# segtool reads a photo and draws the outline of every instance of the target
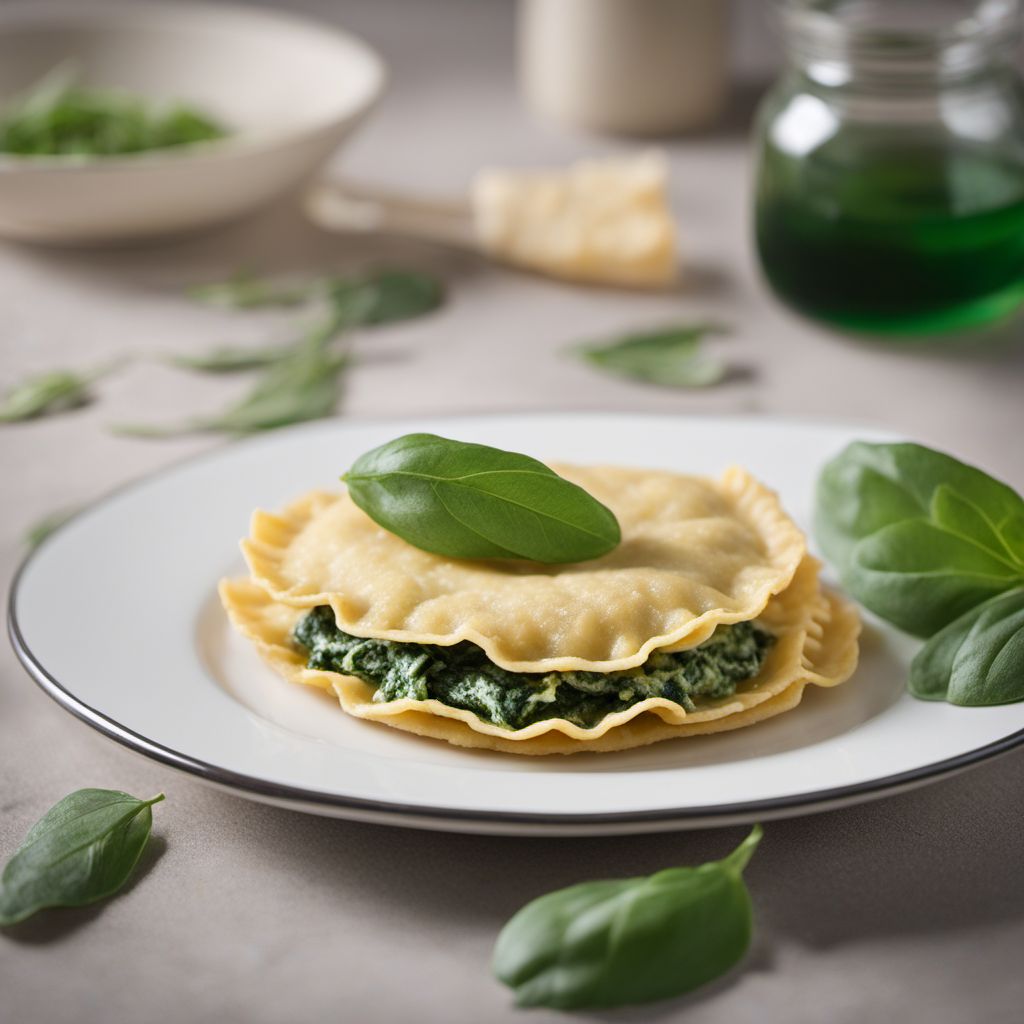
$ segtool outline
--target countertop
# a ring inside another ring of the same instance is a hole
[[[434,270],[446,281],[450,301],[438,316],[383,330],[350,376],[338,415],[351,418],[394,414],[566,409],[794,415],[884,427],[947,450],[1024,487],[1024,351],[1011,328],[981,347],[925,349],[842,338],[785,310],[767,294],[754,265],[748,237],[749,107],[743,87],[724,128],[667,146],[690,275],[679,294],[658,297],[564,286],[489,266],[473,257],[407,243],[335,238],[306,227],[291,203],[229,228],[157,247],[78,252],[0,245],[0,293],[4,312],[0,384],[54,366],[91,366],[115,355],[199,351],[224,340],[271,340],[289,315],[243,316],[196,307],[182,297],[184,286],[224,276],[242,264],[269,271],[310,271],[382,260]],[[102,906],[47,915],[0,936],[0,1018],[32,1024],[163,1024],[167,1022],[465,1022],[564,1019],[543,1010],[525,1018],[488,971],[492,943],[503,921],[530,897],[585,878],[635,874],[721,856],[739,840],[741,829],[598,839],[512,839],[432,833],[322,819],[251,803],[134,756],[69,717],[32,684],[6,645],[0,653],[0,855],[9,855],[32,822],[69,790],[89,785],[168,795],[156,811],[155,837],[128,892]],[[772,823],[748,874],[758,917],[755,944],[742,969],[689,999],[590,1019],[782,1024],[900,1022],[999,1024],[1019,1020],[1024,998],[1020,953],[1024,939],[1024,751],[914,792],[835,812]],[[622,151],[624,144],[573,135],[532,118],[516,97],[510,6],[464,0],[361,2],[301,5],[346,24],[380,48],[392,67],[391,92],[340,160],[347,173],[402,187],[457,193],[480,164],[557,164],[584,154]],[[100,401],[81,411],[0,430],[0,571],[7,580],[24,552],[22,534],[37,518],[223,441],[208,436],[151,442],[113,437],[110,422],[169,419],[222,406],[245,382],[187,374],[143,358],[99,385]],[[675,317],[720,319],[734,330],[717,344],[743,370],[722,387],[694,394],[663,391],[596,375],[559,354],[564,344]]]

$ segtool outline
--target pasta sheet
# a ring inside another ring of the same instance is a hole
[[[566,565],[450,559],[419,550],[377,525],[346,496],[313,491],[278,514],[256,511],[243,549],[254,583],[274,602],[297,610],[330,604],[341,629],[354,635],[395,641],[447,645],[468,640],[482,648],[493,662],[513,672],[584,671],[610,672],[643,664],[655,649],[678,650],[703,642],[719,624],[750,620],[761,614],[772,597],[786,591],[806,553],[804,536],[780,507],[777,496],[740,468],[729,469],[717,480],[660,471],[629,468],[554,466],[559,473],[584,488],[614,511],[623,530],[622,544],[602,558]]]

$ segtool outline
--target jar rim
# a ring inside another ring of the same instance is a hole
[[[843,66],[854,69],[857,77],[880,77],[910,79],[923,76],[954,76],[975,71],[1005,54],[1009,55],[1020,40],[1024,26],[1022,0],[978,0],[956,17],[931,24],[901,24],[894,16],[899,6],[883,0],[780,0],[778,7],[787,50],[793,58],[820,71]]]

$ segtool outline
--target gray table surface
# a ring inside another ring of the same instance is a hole
[[[494,268],[473,258],[397,242],[355,242],[318,235],[287,205],[233,228],[164,246],[106,253],[0,247],[2,383],[55,365],[92,365],[116,354],[202,350],[214,341],[275,338],[289,318],[272,314],[247,318],[194,307],[180,296],[183,285],[221,276],[243,263],[270,270],[315,270],[377,258],[431,269],[445,277],[451,300],[441,315],[379,333],[349,380],[340,415],[577,408],[809,416],[881,425],[954,452],[1024,485],[1024,350],[1011,336],[982,349],[917,351],[843,340],[782,310],[766,293],[755,272],[747,236],[748,148],[739,107],[732,128],[672,145],[673,190],[692,271],[687,288],[668,298],[570,288]],[[470,837],[346,823],[264,807],[207,787],[120,749],[71,718],[33,686],[6,647],[0,653],[0,853],[6,854],[48,805],[79,785],[167,793],[137,879],[124,895],[97,909],[50,914],[0,937],[0,1018],[14,1022],[381,1021],[473,1022],[522,1019],[487,968],[500,923],[529,897],[584,878],[638,873],[722,855],[741,830],[573,840]],[[595,1019],[713,1022],[1008,1022],[1022,1019],[1024,924],[1024,754],[1016,753],[916,792],[836,812],[772,824],[748,875],[757,908],[757,939],[743,970],[691,999]],[[516,99],[508,5],[449,0],[428,4],[367,1],[317,5],[375,42],[391,61],[394,83],[385,103],[344,155],[347,171],[398,186],[457,191],[480,163],[543,164],[623,147],[563,133],[530,117]],[[141,359],[100,386],[101,400],[88,410],[0,431],[0,571],[8,578],[23,553],[21,534],[34,519],[218,443],[209,437],[158,442],[113,438],[109,422],[170,418],[219,407],[244,383],[189,375]],[[659,391],[596,376],[558,354],[564,343],[673,317],[716,317],[736,328],[720,346],[746,371],[719,389],[694,394]]]

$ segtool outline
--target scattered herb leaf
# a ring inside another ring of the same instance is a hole
[[[164,799],[163,793],[145,802],[122,792],[97,789],[81,789],[64,798],[31,828],[21,846],[7,863],[0,880],[0,926],[16,924],[44,908],[82,906],[110,896],[124,885],[138,861],[150,835],[152,820],[151,806]]]
[[[196,431],[220,431],[240,435],[331,415],[337,403],[342,373],[351,361],[347,351],[332,351],[332,345],[348,328],[385,323],[420,315],[436,308],[444,298],[442,288],[435,278],[413,272],[385,270],[355,277],[331,279],[326,289],[327,311],[322,320],[301,340],[287,345],[255,347],[222,347],[203,355],[174,357],[175,364],[208,372],[224,372],[260,368],[266,371],[246,397],[219,416],[194,418],[179,425],[116,425],[113,430],[121,435],[152,438],[175,436]],[[256,278],[243,278],[224,288],[221,301],[252,305],[272,304],[283,295]],[[306,287],[307,296],[325,288],[323,281]]]
[[[85,405],[92,401],[90,389],[93,383],[111,370],[112,366],[106,366],[94,371],[82,372],[62,370],[48,372],[28,378],[10,390],[0,402],[0,423],[21,421],[65,411]]]
[[[294,353],[296,348],[294,344],[273,346],[224,346],[216,348],[204,354],[194,355],[171,355],[167,361],[182,368],[212,373],[221,373],[260,368],[276,364]]]
[[[506,924],[497,941],[493,964],[495,975],[514,991],[519,1007],[541,1006],[564,1010],[610,1008],[671,998],[689,992],[725,973],[742,958],[749,946],[752,929],[752,906],[742,874],[761,838],[762,829],[758,825],[727,858],[692,868],[671,868],[646,877],[583,883],[545,895],[526,905]]]
[[[406,434],[361,456],[343,477],[354,502],[378,524],[420,549],[456,558],[522,558],[548,563],[576,562],[598,557],[617,547],[622,535],[613,513],[585,491],[531,457],[481,445],[461,442],[429,434]]]
[[[178,426],[140,425],[118,425],[113,428],[115,432],[124,436],[155,438],[175,436],[185,433],[212,431],[241,435],[329,416],[333,411],[339,396],[341,373],[351,360],[346,352],[330,352],[322,345],[309,343],[273,364],[242,399],[218,416],[193,418]]]
[[[601,370],[617,375],[669,387],[686,388],[699,388],[718,384],[727,374],[727,363],[701,351],[701,341],[706,335],[726,333],[724,328],[713,324],[700,324],[692,326],[677,326],[628,335],[612,342],[577,346],[571,350],[580,358]]]
[[[443,301],[443,290],[439,281],[434,277],[416,272],[393,270],[382,270],[353,278],[333,278],[329,288],[329,297],[336,310],[353,326],[381,324],[423,315],[437,309]]]
[[[345,352],[333,353],[308,348],[280,361],[271,368],[242,400],[219,416],[195,421],[194,429],[242,434],[271,429],[328,416],[334,411],[339,395],[340,373],[350,360]]]
[[[79,511],[79,507],[70,507],[55,511],[37,521],[25,532],[25,542],[30,549],[37,547],[56,530],[71,518]]]

